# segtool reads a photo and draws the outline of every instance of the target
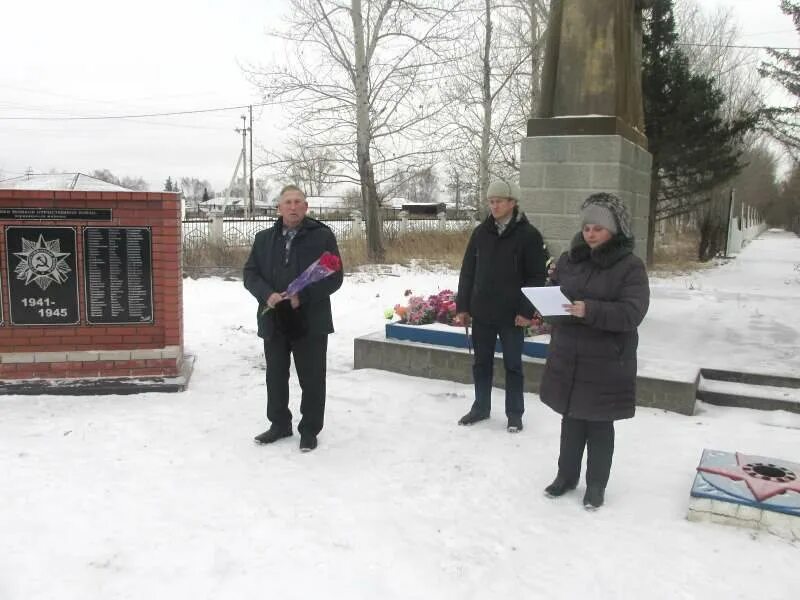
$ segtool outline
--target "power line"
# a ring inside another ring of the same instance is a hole
[[[743,49],[766,50],[792,50],[796,51],[800,50],[800,47],[787,47],[765,46],[756,46],[742,45],[724,44],[702,43],[687,43],[677,42],[676,46],[701,47],[710,47],[732,49]]]
[[[48,117],[26,116],[0,116],[0,120],[7,121],[17,120],[22,121],[89,121],[130,119],[175,116],[241,110],[251,107],[261,107],[272,106],[275,102],[266,102],[253,104],[192,110],[174,111],[154,113],[114,115],[90,116],[54,116]],[[800,51],[800,47],[753,46],[746,45],[677,42],[676,46],[710,48],[768,50]],[[439,76],[431,78],[425,81],[433,81],[447,78],[447,76]]]
[[[54,116],[46,117],[46,120],[54,121],[61,118],[69,120],[74,118],[74,110],[63,110],[49,106],[42,106],[16,102],[11,103],[0,101],[0,110],[5,109],[22,109],[41,113],[54,112],[59,116]],[[137,120],[129,123],[153,125],[159,127],[168,127],[186,129],[222,131],[226,131],[230,128],[223,128],[219,126],[212,127],[201,125],[170,122],[163,121]],[[15,131],[22,131],[13,124],[8,124],[7,127],[15,127]],[[21,117],[21,119],[36,119],[32,116],[30,117]],[[5,87],[0,83],[0,88]]]
[[[747,33],[741,33],[741,37],[760,37],[766,35],[770,35],[786,33],[787,31],[785,28],[780,30],[776,30],[763,32]]]
[[[258,107],[271,106],[272,102],[266,102],[257,104],[190,110],[140,114],[113,115],[95,116],[71,116],[49,117],[25,116],[16,116],[8,117],[0,116],[0,120],[27,120],[40,121],[103,120],[128,119],[171,116],[206,113],[246,109],[251,106]]]

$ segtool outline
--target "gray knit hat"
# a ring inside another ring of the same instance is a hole
[[[608,193],[598,193],[590,196],[583,202],[581,210],[582,225],[593,224],[603,226],[613,234],[621,233],[625,238],[633,238],[630,215],[627,208],[618,196]]]
[[[615,218],[610,209],[606,206],[598,204],[589,204],[581,210],[582,226],[586,226],[587,224],[598,225],[605,228],[613,234],[617,234],[618,230]]]
[[[520,199],[520,190],[517,184],[510,181],[498,180],[491,181],[487,191],[487,199],[492,197],[507,198],[514,200],[518,203]]]

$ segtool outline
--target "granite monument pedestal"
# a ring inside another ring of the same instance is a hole
[[[646,255],[652,157],[646,149],[646,137],[614,117],[571,117],[562,119],[533,119],[529,121],[528,136],[522,141],[520,177],[521,198],[520,206],[534,225],[542,232],[551,255],[556,257],[569,248],[570,241],[581,228],[580,209],[582,202],[592,193],[607,192],[618,195],[630,211],[635,242],[635,253],[642,258]]]

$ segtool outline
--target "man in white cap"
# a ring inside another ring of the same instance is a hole
[[[505,410],[508,421],[507,430],[513,433],[523,430],[522,417],[524,411],[522,362],[523,330],[534,315],[534,308],[521,292],[521,287],[545,285],[547,255],[541,234],[518,208],[520,196],[519,187],[511,181],[494,180],[486,193],[491,213],[474,231],[469,241],[462,264],[456,301],[458,317],[465,325],[471,322],[474,353],[473,374],[475,393],[475,399],[470,411],[459,420],[459,425],[470,425],[489,418],[491,407],[491,394],[495,348],[498,336],[502,345],[505,371]]]

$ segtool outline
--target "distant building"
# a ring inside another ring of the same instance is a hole
[[[206,201],[186,199],[186,216],[190,218],[206,218],[211,215],[223,213],[227,217],[244,217],[246,213],[248,198],[234,196],[230,197],[222,196],[217,196]],[[268,216],[275,214],[275,204],[271,202],[255,199],[254,206],[253,216]]]
[[[404,202],[401,207],[401,209],[411,215],[417,214],[434,215],[446,211],[446,204],[442,202]]]
[[[403,210],[402,209],[403,204],[408,202],[407,198],[401,197],[395,197],[384,200],[383,204],[388,207],[399,210]]]
[[[320,214],[329,211],[339,211],[356,208],[348,204],[347,200],[341,196],[309,196],[306,198],[309,208],[309,214]]]
[[[410,201],[402,197],[395,197],[384,201],[384,205],[396,210],[402,210],[410,214],[438,214],[456,206],[449,202],[418,202]]]

